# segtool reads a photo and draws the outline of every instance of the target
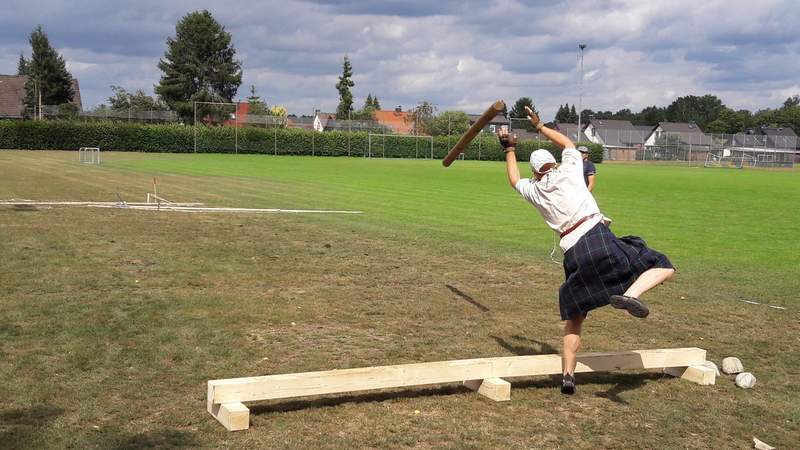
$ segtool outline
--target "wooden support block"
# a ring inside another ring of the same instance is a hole
[[[682,367],[677,367],[665,368],[664,372],[670,375],[701,385],[714,385],[716,376],[714,369],[700,365],[692,365],[694,366]]]
[[[510,400],[510,396],[511,384],[503,379],[497,378],[488,378],[490,379],[478,380],[468,380],[463,382],[463,385],[472,390],[494,401],[506,401]]]
[[[231,403],[217,404],[213,406],[211,413],[228,431],[237,431],[249,429],[249,409],[243,404],[239,402],[233,402]]]
[[[209,413],[221,423],[224,427],[230,431],[237,431],[249,429],[249,409],[242,402],[231,402],[216,404],[212,402],[213,396],[213,385],[209,382],[208,390],[207,409]]]

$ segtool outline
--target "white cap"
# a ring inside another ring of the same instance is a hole
[[[545,164],[552,163],[556,163],[556,161],[552,154],[548,151],[544,149],[538,149],[531,153],[530,160],[531,166],[535,172],[542,173],[540,170]]]

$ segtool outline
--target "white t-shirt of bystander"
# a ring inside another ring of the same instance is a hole
[[[587,232],[601,221],[603,217],[595,200],[585,184],[583,174],[583,163],[581,155],[575,148],[565,148],[562,153],[562,161],[560,165],[546,174],[539,180],[532,178],[519,180],[515,188],[525,199],[538,209],[549,227],[560,234],[569,229],[585,217],[591,217],[560,240],[560,247],[564,253],[568,250]]]

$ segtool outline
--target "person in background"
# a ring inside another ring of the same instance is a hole
[[[585,146],[580,146],[576,149],[581,153],[581,155],[583,162],[583,174],[584,180],[589,192],[592,192],[595,185],[595,181],[596,169],[594,164],[589,158],[589,149]]]

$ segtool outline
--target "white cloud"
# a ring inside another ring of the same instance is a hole
[[[209,9],[231,34],[245,73],[239,97],[247,97],[251,83],[270,104],[280,103],[299,114],[335,108],[338,98],[334,85],[341,72],[342,58],[346,53],[354,64],[357,106],[369,92],[378,96],[385,107],[432,101],[442,110],[460,108],[476,113],[498,97],[511,103],[521,96],[531,96],[547,119],[562,103],[578,103],[578,42],[586,42],[583,106],[597,110],[638,109],[651,105],[668,105],[677,95],[714,93],[732,107],[754,109],[777,106],[787,97],[799,91],[796,74],[800,69],[800,41],[795,30],[800,20],[800,10],[792,0],[762,0],[756,4],[743,0],[647,2],[636,0],[520,1],[516,0],[458,1],[306,1],[294,0],[261,2],[193,0],[128,2],[91,0],[66,7],[64,2],[11,0],[0,20],[0,72],[14,73],[20,49],[29,54],[27,34],[40,21],[80,82],[86,107],[105,101],[111,84],[150,92],[161,75],[156,66],[179,18],[194,9]],[[38,13],[47,9],[47,18]]]

